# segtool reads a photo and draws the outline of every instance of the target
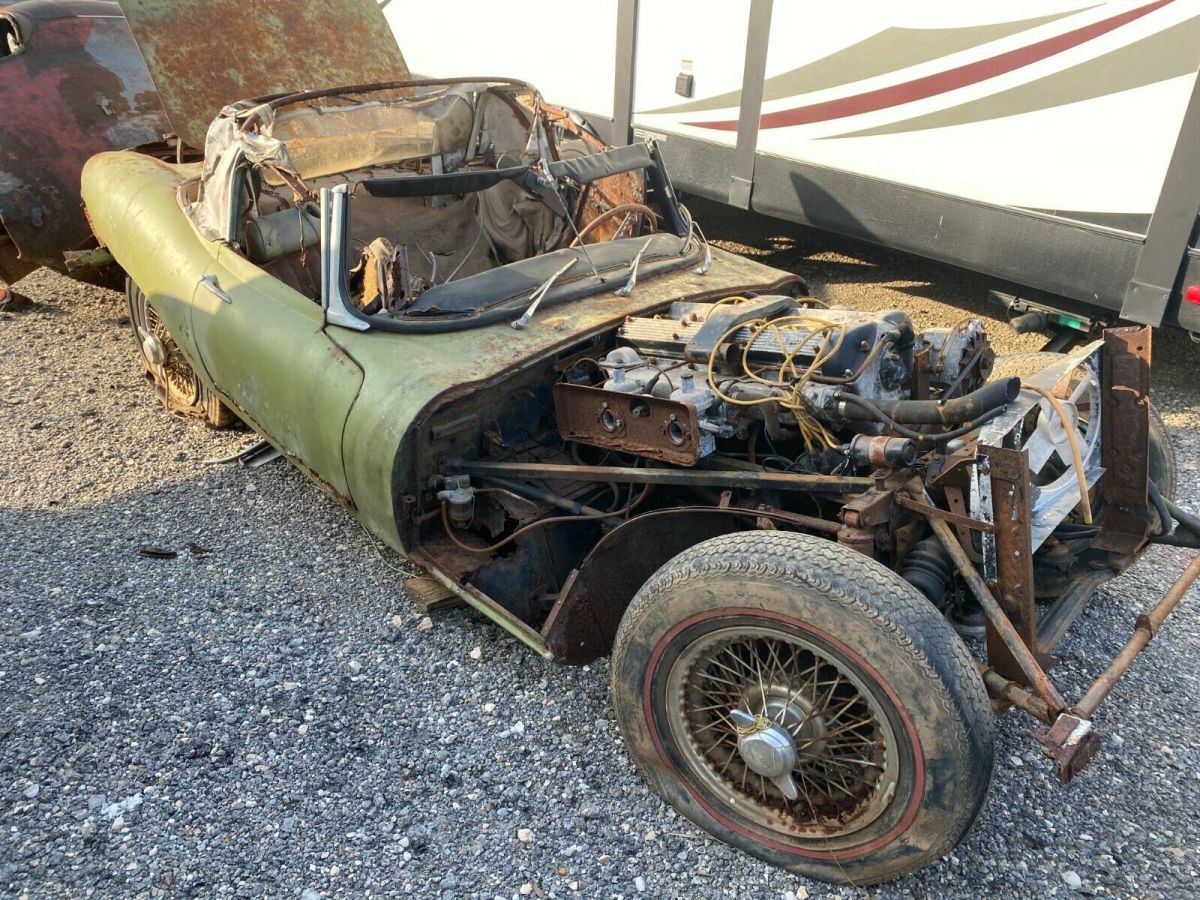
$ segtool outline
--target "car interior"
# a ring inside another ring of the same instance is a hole
[[[512,82],[422,82],[398,86],[307,93],[249,103],[238,113],[236,146],[210,146],[195,208],[202,208],[207,194],[228,185],[236,194],[236,247],[252,262],[317,303],[323,300],[321,197],[336,189],[348,198],[339,233],[328,238],[339,247],[332,284],[345,292],[352,313],[382,331],[442,331],[488,324],[521,309],[536,295],[544,307],[622,287],[629,281],[694,264],[707,252],[687,210],[679,204],[655,145],[643,143],[611,150],[570,113],[547,106],[529,86]],[[221,181],[221,154],[237,152],[239,176]]]

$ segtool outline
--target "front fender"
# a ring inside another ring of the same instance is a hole
[[[543,635],[555,661],[567,665],[583,665],[609,653],[625,610],[641,586],[666,562],[686,549],[707,539],[749,527],[746,510],[699,507],[687,507],[648,512],[619,525],[599,541],[568,580],[542,630]]]

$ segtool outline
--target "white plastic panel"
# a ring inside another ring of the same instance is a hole
[[[612,117],[615,72],[617,0],[513,5],[487,0],[461,0],[445,5],[414,0],[390,0],[383,9],[411,71],[429,77],[500,76],[527,81],[537,87],[548,102],[605,117]]]

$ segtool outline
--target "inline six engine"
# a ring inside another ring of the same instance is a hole
[[[659,317],[629,317],[617,332],[617,346],[603,356],[576,364],[553,389],[559,433],[568,440],[683,465],[694,465],[717,449],[718,438],[752,442],[761,434],[766,442],[802,445],[800,468],[814,471],[835,468],[851,457],[868,464],[868,438],[907,422],[942,421],[933,408],[941,400],[968,395],[985,383],[993,357],[980,321],[970,318],[950,328],[916,332],[908,315],[897,309],[874,314],[846,308],[807,308],[803,297],[731,297],[714,303],[675,302]],[[914,457],[921,432],[891,443],[891,453]]]

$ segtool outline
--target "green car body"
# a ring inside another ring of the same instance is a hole
[[[243,420],[350,510],[369,530],[401,554],[412,555],[414,533],[402,506],[434,472],[416,443],[417,426],[451,397],[485,393],[517,372],[602,332],[613,330],[627,316],[657,311],[676,300],[798,284],[794,276],[714,248],[712,270],[703,275],[687,270],[642,279],[633,295],[621,298],[610,291],[560,306],[521,331],[504,322],[442,334],[396,334],[378,330],[361,331],[329,323],[322,306],[270,275],[227,243],[205,237],[184,208],[189,187],[201,176],[199,164],[172,164],[131,151],[102,153],[89,160],[82,174],[82,197],[95,234],[162,319],[195,372]],[[453,590],[543,654],[549,655],[542,636],[501,612],[486,596],[465,589],[424,558],[418,560]],[[229,301],[207,288],[214,285]]]
[[[82,197],[96,237],[126,273],[141,355],[168,407],[223,423],[231,411],[335,497],[377,537],[543,656],[578,665],[610,653],[613,705],[625,742],[648,784],[682,814],[720,839],[801,874],[860,885],[895,877],[943,857],[962,838],[985,801],[994,761],[993,706],[1017,705],[1050,728],[1038,738],[1069,780],[1100,746],[1088,718],[1111,685],[1104,679],[1071,708],[1042,666],[1093,588],[1131,563],[1153,539],[1196,547],[1195,518],[1171,505],[1176,472],[1168,438],[1149,408],[1149,329],[1123,328],[1071,353],[997,360],[979,319],[921,331],[903,309],[869,313],[807,298],[800,279],[710,247],[675,193],[654,143],[607,149],[575,116],[547,105],[523,82],[423,80],[272,96],[226,106],[208,129],[203,164],[174,164],[134,152],[100,153],[82,171]],[[986,663],[976,660],[954,627],[970,627],[973,609],[986,637]],[[1196,562],[1159,609],[1162,616],[1200,572]],[[1058,598],[1039,625],[1038,599]]]

